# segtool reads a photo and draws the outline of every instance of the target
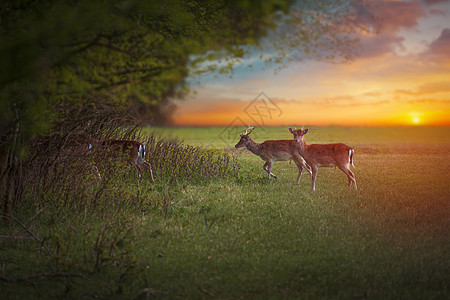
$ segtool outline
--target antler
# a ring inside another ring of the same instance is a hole
[[[254,129],[255,128],[251,126],[250,125],[246,131],[245,131],[244,135],[249,135]]]

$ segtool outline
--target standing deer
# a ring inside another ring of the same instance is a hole
[[[154,183],[154,179],[151,167],[151,165],[144,159],[145,155],[145,145],[137,141],[125,140],[108,139],[106,140],[96,140],[89,144],[89,149],[94,148],[98,148],[104,151],[104,150],[118,152],[122,155],[125,155],[128,159],[128,163],[132,165],[136,169],[138,176],[138,181],[141,176],[142,171],[138,165],[142,165],[150,171],[151,178]]]
[[[294,135],[294,141],[297,143],[298,151],[303,158],[304,158],[311,168],[311,172],[312,190],[315,190],[315,182],[318,170],[318,167],[331,167],[336,166],[346,174],[348,178],[348,188],[350,189],[352,185],[357,189],[355,176],[350,169],[350,163],[353,167],[353,161],[354,149],[342,143],[328,144],[315,144],[307,145],[304,139],[304,135],[308,132],[308,128],[304,130],[300,129],[296,130],[289,127],[289,131]]]
[[[287,161],[291,159],[294,160],[299,170],[299,172],[296,184],[299,183],[302,172],[302,168],[305,168],[311,174],[311,168],[306,164],[304,159],[300,155],[298,151],[296,142],[292,140],[269,140],[262,143],[258,143],[248,136],[253,131],[254,127],[250,127],[244,132],[246,133],[240,135],[241,139],[235,146],[235,148],[245,147],[254,154],[257,155],[266,162],[262,168],[268,173],[269,180],[272,177],[276,178],[278,177],[271,172],[272,168],[273,162],[280,161]]]

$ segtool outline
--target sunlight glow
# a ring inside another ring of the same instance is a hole
[[[419,124],[423,123],[423,114],[424,113],[415,111],[416,112],[411,112],[408,114],[409,118],[409,120],[410,124],[415,125],[421,125]]]

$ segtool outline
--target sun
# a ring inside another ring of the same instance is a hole
[[[414,111],[413,112],[409,112],[407,115],[407,119],[409,124],[414,125],[421,125],[423,122],[423,114],[422,112]]]

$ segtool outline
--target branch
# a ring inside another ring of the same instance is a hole
[[[2,216],[6,218],[8,218],[14,221],[19,224],[22,228],[30,234],[33,238],[34,239],[40,243],[43,248],[45,248],[50,256],[53,256],[50,251],[44,244],[44,242],[40,239],[27,227],[19,220],[16,218],[12,216],[2,213]]]
[[[117,52],[126,54],[133,57],[137,57],[137,55],[130,52],[126,50],[110,45],[99,42],[98,43],[97,41],[92,44],[94,45],[106,48],[110,50],[116,51]]]
[[[87,44],[77,49],[75,49],[69,52],[65,58],[67,58],[73,55],[80,53],[96,44],[98,40],[99,40],[101,36],[99,35],[97,35],[92,41],[88,42],[80,42],[80,44],[86,43]]]
[[[137,68],[133,69],[129,69],[125,70],[117,71],[111,74],[118,75],[122,75],[131,73],[142,72],[158,71],[161,69],[157,68]]]
[[[101,85],[93,89],[94,90],[96,91],[101,90],[107,88],[119,86],[131,83],[132,82],[128,79],[127,79],[120,81]],[[163,72],[161,71],[163,70],[157,69],[154,73],[143,76],[135,80],[136,83],[140,83],[144,82],[149,79]]]

